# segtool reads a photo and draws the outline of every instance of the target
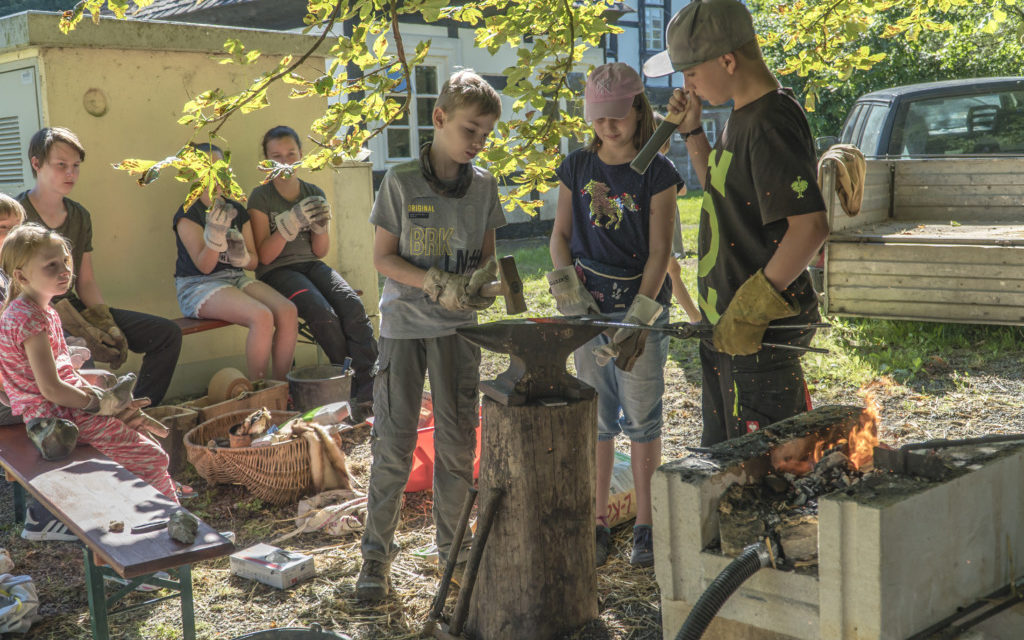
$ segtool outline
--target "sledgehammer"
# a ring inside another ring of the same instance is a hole
[[[485,284],[480,290],[481,295],[487,297],[504,296],[506,305],[506,311],[508,315],[523,313],[527,308],[523,292],[523,284],[518,272],[514,256],[509,255],[499,259],[498,264],[500,280]]]

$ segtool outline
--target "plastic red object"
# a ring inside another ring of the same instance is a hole
[[[431,489],[432,485],[434,461],[434,430],[431,395],[425,391],[421,406],[416,448],[414,452],[412,466],[409,479],[404,492],[413,492]],[[476,438],[476,448],[474,466],[474,478],[479,477],[479,469],[481,445],[481,427],[478,422]]]

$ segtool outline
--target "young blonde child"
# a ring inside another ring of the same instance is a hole
[[[681,266],[680,261],[685,255],[682,238],[681,227],[677,202],[676,219],[673,229],[672,256],[668,263],[668,273],[671,281],[673,297],[686,314],[690,322],[700,322],[700,313],[681,278]],[[675,163],[667,156],[671,145],[671,138],[662,145],[659,151],[674,167]],[[681,178],[677,186],[677,197],[685,196],[687,192],[687,187]],[[654,113],[655,123],[657,127],[666,118],[658,113]]]
[[[283,381],[291,366],[298,335],[296,306],[268,285],[246,275],[243,270],[254,269],[258,263],[249,216],[244,205],[218,195],[215,202],[205,190],[189,209],[180,206],[172,219],[177,248],[175,280],[179,305],[185,316],[223,320],[247,327],[246,355],[249,378],[254,380],[266,377],[269,361],[273,355],[272,377]],[[195,145],[199,151],[211,154],[215,163],[224,156],[217,146],[203,143]]]
[[[9,233],[0,251],[0,266],[10,279],[0,321],[0,375],[13,412],[27,421],[36,418],[59,417],[73,422],[79,427],[79,441],[90,445],[154,487],[171,500],[178,502],[174,484],[167,470],[169,457],[157,444],[138,431],[145,428],[160,432],[140,411],[150,402],[147,398],[133,400],[128,389],[134,382],[133,373],[123,378],[114,387],[105,389],[89,385],[75,370],[63,334],[60,317],[50,304],[52,299],[67,292],[73,283],[72,255],[66,238],[38,224],[29,223],[18,226]]]
[[[658,155],[642,176],[628,166],[654,131],[653,113],[637,70],[618,62],[598,66],[588,76],[584,99],[584,116],[593,126],[594,138],[588,147],[572,152],[555,171],[561,183],[549,249],[554,270],[547,275],[559,311],[564,314],[601,313],[636,324],[667,324],[671,287],[666,272],[670,256],[672,225],[676,223],[676,187],[681,177],[663,155]],[[665,333],[649,332],[642,355],[636,355],[640,329],[620,329],[611,337],[600,335],[574,353],[578,377],[598,390],[598,433],[596,475],[596,564],[600,566],[608,559],[611,537],[607,522],[609,494],[614,458],[614,438],[622,432],[630,438],[631,464],[638,507],[630,562],[637,567],[653,565],[651,479],[661,460],[662,400],[669,339]]]

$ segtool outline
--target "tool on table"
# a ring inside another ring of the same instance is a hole
[[[458,553],[461,548],[472,510],[477,497],[478,491],[475,487],[471,487],[467,493],[457,526],[453,536],[449,557],[429,614],[420,634],[420,638],[429,638],[434,636],[434,632],[446,601],[451,580],[458,562]]]
[[[596,393],[594,389],[571,375],[565,369],[566,359],[575,350],[606,329],[602,326],[580,322],[548,322],[542,319],[512,319],[458,328],[456,332],[484,349],[510,355],[510,367],[495,379],[481,382],[480,387],[484,394],[504,405],[522,405],[542,399],[579,399],[593,397]]]
[[[481,512],[476,533],[473,540],[469,558],[466,567],[455,609],[453,613],[449,632],[451,636],[459,637],[467,617],[470,601],[475,583],[478,570],[489,534],[497,512],[497,508],[504,491],[499,488],[490,488],[482,502]],[[457,553],[457,549],[453,548],[453,553]]]
[[[130,530],[131,534],[136,534],[159,530],[165,528],[168,524],[168,519],[164,519],[133,526]]]
[[[499,280],[483,285],[480,290],[480,295],[487,297],[501,296],[505,298],[507,314],[511,315],[525,312],[527,308],[523,291],[523,284],[518,272],[514,256],[509,255],[498,259]]]
[[[630,164],[630,168],[640,174],[645,173],[659,150],[675,131],[688,111],[688,108],[683,111],[674,113],[670,112],[659,125],[652,136],[636,155]]]
[[[710,339],[715,326],[707,323],[692,323],[686,322],[672,323],[661,326],[652,326],[621,322],[609,320],[603,316],[568,316],[561,318],[557,317],[532,319],[538,322],[545,322],[556,323],[579,322],[601,327],[622,328],[633,328],[664,333],[668,333],[672,338],[683,339],[697,338],[702,339]],[[769,325],[768,331],[777,330],[797,330],[831,328],[829,323],[807,323],[801,324]],[[762,345],[766,347],[818,353],[828,353],[828,349],[806,346],[781,343],[763,342]]]
[[[962,446],[1024,441],[1024,434],[997,434],[972,438],[948,440],[934,440],[904,445],[898,449],[875,446],[873,453],[874,468],[893,472],[914,475],[933,480],[942,480],[951,468],[944,459],[937,454],[934,450]]]

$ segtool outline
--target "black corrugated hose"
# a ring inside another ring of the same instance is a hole
[[[742,583],[762,568],[770,564],[772,553],[763,541],[748,546],[718,575],[701,596],[691,611],[677,635],[675,640],[699,640],[725,602]]]

